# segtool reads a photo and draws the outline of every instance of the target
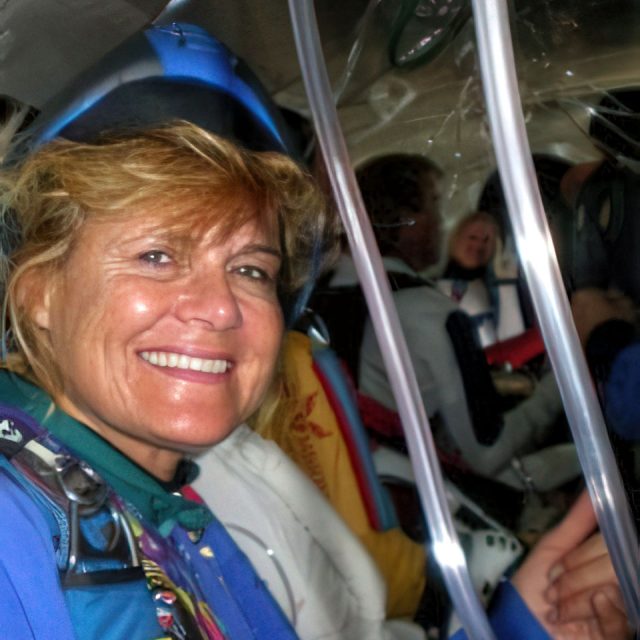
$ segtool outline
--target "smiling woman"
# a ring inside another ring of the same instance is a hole
[[[172,493],[193,476],[185,456],[219,443],[258,409],[268,393],[279,353],[287,304],[333,249],[334,224],[311,180],[292,162],[275,153],[249,153],[186,122],[102,139],[92,145],[56,140],[0,176],[1,200],[6,220],[19,229],[20,240],[9,258],[6,283],[7,321],[13,337],[0,382],[0,414],[13,438],[0,438],[0,504],[14,527],[1,533],[2,592],[14,593],[10,611],[0,611],[0,637],[25,638],[294,638],[294,632],[242,554],[206,508]],[[96,587],[108,598],[91,599]]]
[[[40,330],[44,329],[56,358],[63,390],[55,397],[58,405],[111,442],[139,464],[166,481],[173,476],[177,462],[183,454],[217,443],[255,411],[268,387],[279,349],[283,325],[276,287],[280,261],[275,230],[262,230],[256,222],[247,222],[224,242],[214,228],[180,247],[172,237],[159,240],[155,221],[141,213],[129,219],[85,224],[74,247],[55,277],[48,279],[39,296],[30,296],[31,313]]]

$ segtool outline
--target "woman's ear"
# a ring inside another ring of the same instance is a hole
[[[53,294],[54,282],[54,276],[32,268],[32,270],[23,275],[16,287],[16,298],[19,309],[23,309],[25,313],[38,328],[43,329],[50,329],[50,314],[51,298]]]

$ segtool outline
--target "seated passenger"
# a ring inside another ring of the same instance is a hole
[[[640,413],[637,401],[640,384],[638,325],[637,309],[640,305],[640,219],[637,214],[640,203],[640,130],[638,126],[640,109],[640,91],[637,86],[607,90],[597,105],[590,106],[589,135],[594,145],[602,153],[602,160],[581,163],[566,174],[561,184],[566,203],[572,208],[574,219],[570,268],[570,283],[573,316],[601,402],[611,441],[640,530]]]
[[[461,455],[463,461],[477,474],[498,480],[517,488],[534,485],[541,490],[552,488],[577,475],[579,468],[572,445],[539,452],[553,431],[563,408],[554,378],[550,373],[540,381],[533,395],[508,412],[498,416],[495,424],[480,424],[471,412],[463,380],[464,370],[458,362],[447,324],[457,308],[455,303],[435,288],[432,283],[419,278],[418,273],[437,262],[441,244],[438,181],[441,172],[422,156],[395,155],[376,159],[357,172],[365,205],[371,218],[387,272],[409,280],[407,286],[394,291],[394,299],[408,344],[426,409],[430,417],[439,416],[441,426],[434,435],[442,451]],[[392,410],[395,402],[371,322],[367,320],[360,351],[359,389]],[[350,274],[338,268],[331,281],[345,284]],[[547,455],[558,455],[562,462],[550,463]],[[488,432],[495,434],[489,443],[483,435]]]
[[[640,130],[638,126],[640,110],[640,90],[634,86],[607,91],[598,105],[590,106],[589,135],[594,144],[603,154],[602,161],[578,164],[564,176],[561,186],[566,203],[573,208],[574,217],[570,273],[571,290],[590,288],[619,291],[640,305],[640,254],[637,250],[640,239],[640,226],[637,211],[640,204]]]
[[[492,264],[496,252],[500,231],[497,220],[489,213],[478,211],[463,219],[454,227],[448,242],[449,258],[444,272],[437,282],[438,289],[454,300],[473,320],[481,346],[486,347],[496,342],[510,338],[523,332],[525,327],[518,298],[517,286],[517,268],[514,264],[509,275],[502,272],[498,279]]]
[[[391,589],[403,588],[405,607],[408,598],[419,599],[423,583],[424,551],[414,543],[400,544],[398,532],[377,533],[378,541],[372,548],[369,543],[376,534],[367,523],[344,446],[327,411],[326,399],[302,372],[310,369],[309,339],[293,331],[287,335],[284,356],[287,382],[299,380],[301,387],[284,389],[275,411],[267,406],[258,421],[262,433],[279,442],[299,460],[310,478],[305,478],[280,449],[246,427],[240,427],[230,437],[198,459],[202,471],[194,485],[246,553],[282,607],[302,640],[410,640],[424,637],[416,626],[399,619],[384,620],[384,584],[370,559],[353,536],[354,532],[388,569],[384,580]],[[553,637],[575,640],[627,639],[629,634],[614,576],[608,563],[598,566],[606,555],[601,538],[590,537],[587,542],[555,564],[552,575],[561,577],[531,597],[539,617]],[[542,542],[514,579],[526,593],[530,584],[541,585],[538,568],[545,574],[557,549],[569,549],[587,535],[595,522],[588,503],[584,498],[568,519]],[[503,585],[497,594],[498,609],[511,611],[504,621],[496,622],[498,638],[545,638],[534,624],[525,628],[517,618],[525,613],[510,597],[509,586]],[[351,533],[320,493],[319,488],[343,511]],[[596,592],[604,602],[600,610],[591,609]],[[542,593],[553,584],[558,595],[549,598]],[[597,629],[606,628],[611,635],[595,635]],[[577,581],[575,570],[582,572]]]

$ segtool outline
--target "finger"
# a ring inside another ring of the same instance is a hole
[[[555,640],[599,640],[601,639],[592,637],[592,632],[589,623],[584,621],[577,623],[571,623],[553,626],[549,630],[551,637]]]
[[[579,546],[565,555],[562,560],[562,568],[566,571],[570,571],[595,560],[600,557],[609,555],[605,544],[603,536],[598,532],[590,537]]]
[[[595,614],[593,607],[591,595],[592,597],[594,590],[589,591],[584,591],[561,600],[557,601],[548,615],[547,619],[551,622],[556,623],[564,623],[577,621],[592,618]]]
[[[602,637],[608,640],[627,640],[631,638],[632,634],[628,618],[625,611],[621,595],[618,589],[607,588],[597,591],[591,598],[593,608],[595,612],[598,623],[598,627]]]
[[[608,556],[603,556],[570,571],[566,571],[559,575],[545,593],[545,598],[550,602],[557,604],[581,593],[586,593],[609,583],[616,586],[617,580]]]
[[[547,619],[549,623],[565,623],[584,620],[597,616],[597,612],[594,606],[594,596],[602,594],[608,601],[602,605],[607,607],[615,606],[624,613],[624,606],[619,588],[611,584],[612,585],[601,585],[596,588],[584,591],[559,601],[552,607],[547,615]]]
[[[593,532],[597,524],[594,512],[587,492],[585,490],[572,506],[563,520],[542,539],[544,543],[559,548],[572,549],[576,547]]]

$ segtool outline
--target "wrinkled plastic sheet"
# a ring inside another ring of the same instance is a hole
[[[349,70],[334,74],[333,85],[341,88],[340,119],[355,166],[384,152],[407,151],[426,154],[443,168],[446,178],[443,209],[448,224],[475,209],[486,180],[495,168],[478,68],[472,19],[466,20],[453,39],[435,56],[408,67],[395,68],[390,64],[388,47],[398,9],[402,3],[397,0],[371,1],[377,5],[373,16],[366,25],[353,24],[353,43],[346,51],[360,48],[359,55]],[[528,133],[533,153],[554,155],[572,163],[598,159],[602,153],[588,137],[589,117],[604,94],[612,88],[640,84],[640,6],[634,2],[622,0],[592,0],[588,2],[553,0],[520,0],[509,3],[519,83]],[[455,0],[425,0],[417,4],[424,14],[428,5],[440,10]],[[427,17],[421,23],[423,40],[429,40],[432,28]],[[371,80],[364,88],[360,85],[363,75]],[[342,87],[345,73],[349,76],[350,86]],[[282,98],[294,100],[292,93]],[[344,52],[343,69],[348,62]]]

